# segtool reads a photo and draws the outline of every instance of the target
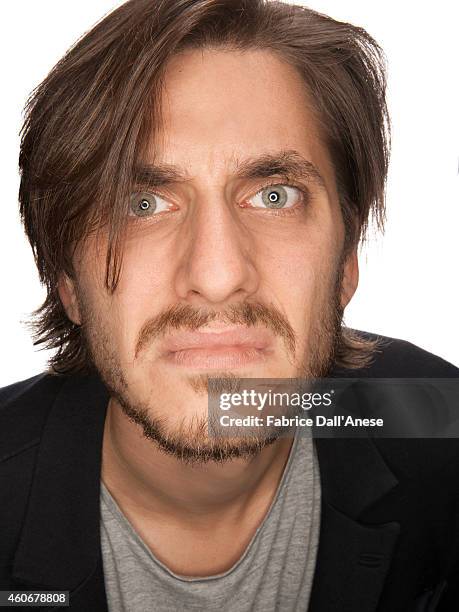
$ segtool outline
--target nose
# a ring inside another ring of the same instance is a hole
[[[237,213],[223,198],[214,197],[211,201],[197,203],[188,220],[186,247],[181,249],[182,255],[176,275],[176,292],[179,297],[197,306],[203,306],[207,304],[220,305],[242,301],[258,289],[258,276],[253,260],[253,246],[248,233]]]

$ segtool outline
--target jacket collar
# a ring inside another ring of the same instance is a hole
[[[13,575],[18,583],[50,589],[74,591],[97,575],[101,581],[100,521],[99,504],[103,432],[109,395],[99,377],[68,377],[56,398],[43,431],[30,497],[14,562]],[[376,606],[398,533],[398,525],[394,523],[365,527],[358,520],[362,513],[396,486],[397,480],[370,438],[348,440],[316,439],[316,446],[319,460],[322,492],[322,515],[316,577],[313,587],[310,610],[342,610],[345,597],[349,597],[349,609],[364,609],[369,612]],[[355,588],[349,583],[349,575],[353,576]]]

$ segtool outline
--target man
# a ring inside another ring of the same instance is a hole
[[[21,148],[21,213],[48,296],[36,319],[38,341],[57,349],[47,373],[1,390],[1,585],[8,591],[69,590],[71,610],[261,610],[364,611],[455,610],[458,604],[458,444],[453,440],[317,439],[268,435],[215,438],[207,430],[207,379],[284,378],[337,376],[457,378],[457,368],[407,343],[345,329],[341,317],[359,282],[356,249],[371,214],[382,225],[388,152],[384,76],[379,47],[363,30],[299,7],[253,0],[131,0],[109,15],[75,45],[36,91],[29,106]]]

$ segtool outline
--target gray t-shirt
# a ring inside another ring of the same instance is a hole
[[[101,482],[101,541],[105,582],[109,612],[173,612],[182,610],[201,612],[242,612],[257,611],[306,612],[308,605],[315,567],[320,525],[320,484],[318,463],[312,439],[296,435],[278,490],[268,512],[240,559],[225,573],[205,577],[189,578],[176,575],[157,559],[130,524],[105,486]]]

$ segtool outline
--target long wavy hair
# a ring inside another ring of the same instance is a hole
[[[365,30],[330,18],[304,7],[266,0],[130,0],[104,18],[69,50],[32,94],[27,104],[20,149],[20,212],[42,282],[48,291],[44,303],[33,314],[34,344],[55,350],[48,364],[54,373],[86,372],[92,366],[81,328],[69,320],[58,295],[58,281],[63,272],[73,278],[72,260],[75,247],[93,230],[103,227],[109,236],[105,280],[107,291],[115,292],[122,262],[123,220],[133,183],[133,171],[160,122],[160,96],[165,66],[170,57],[187,48],[268,49],[296,68],[309,91],[334,168],[346,233],[345,250],[364,239],[371,219],[383,230],[385,211],[385,185],[389,152],[389,124],[385,96],[385,65],[382,50]],[[335,363],[345,368],[360,368],[370,362],[378,344],[342,326]]]

